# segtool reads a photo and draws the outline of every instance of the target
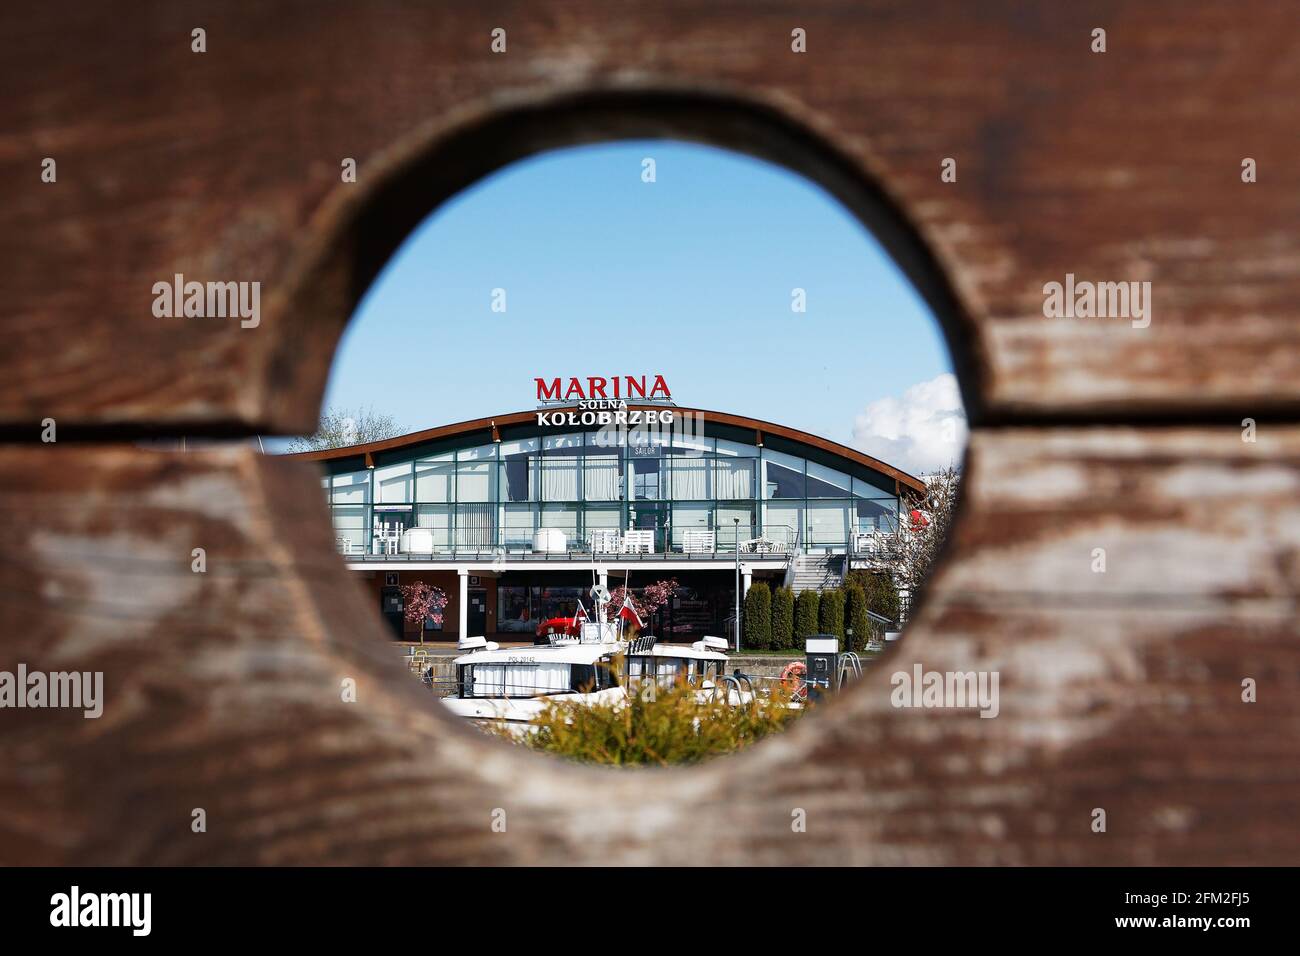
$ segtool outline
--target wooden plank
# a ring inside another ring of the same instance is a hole
[[[976,435],[960,532],[904,640],[857,688],[778,739],[689,771],[616,773],[576,767],[519,751],[449,722],[398,662],[375,615],[335,554],[315,468],[235,448],[180,454],[120,446],[0,449],[0,630],[0,668],[103,669],[108,703],[98,721],[60,710],[8,710],[0,722],[0,863],[863,863],[1284,864],[1300,856],[1293,809],[1300,790],[1300,650],[1295,623],[1300,525],[1300,427],[1264,428],[1256,445],[1232,444],[1224,429],[1012,430]],[[999,716],[891,707],[891,673],[924,669],[999,672]],[[1077,570],[1079,548],[1124,530],[1106,575]],[[1189,555],[1222,551],[1222,576],[1180,576]],[[1258,703],[1241,702],[1242,678],[1258,680]],[[189,832],[194,807],[208,811],[208,832]],[[357,702],[341,702],[340,680],[357,680]],[[1093,808],[1107,810],[1107,833],[1091,832]],[[192,548],[206,548],[207,572],[191,571]],[[495,809],[506,810],[507,832],[492,832]],[[791,830],[795,810],[806,811],[806,833]]]
[[[1228,6],[1164,1],[1028,10],[1019,2],[899,4],[881,1],[703,9],[680,0],[639,7],[575,0],[564,14],[517,3],[344,5],[160,2],[137,5],[134,17],[104,6],[58,3],[5,6],[0,77],[10,110],[0,137],[0,279],[7,293],[0,309],[0,429],[25,439],[49,416],[71,429],[302,432],[312,425],[337,337],[374,271],[414,223],[441,199],[500,165],[542,147],[626,135],[679,135],[752,150],[812,174],[875,225],[942,311],[975,421],[1297,414],[1300,382],[1296,375],[1300,186],[1290,106],[1300,67],[1288,0],[1252,4],[1249,17]],[[1155,318],[1145,330],[1117,321],[1043,319],[1043,286],[1070,273],[1090,281],[1151,281]],[[155,319],[152,286],[179,273],[196,280],[261,281],[263,313],[255,330],[224,319]],[[563,96],[573,89],[609,92],[601,107],[584,112]],[[1248,155],[1259,162],[1259,182],[1242,184],[1239,164]],[[508,29],[508,53],[489,53],[490,29]],[[341,158],[358,159],[359,183],[340,182]],[[789,52],[792,27],[808,30],[808,53]],[[1091,29],[1108,29],[1108,52],[1090,53]],[[194,26],[208,30],[208,53],[189,51]],[[40,182],[41,160],[58,160],[58,183]],[[944,157],[958,160],[957,182],[939,181]],[[542,111],[531,119],[501,111],[533,105]]]

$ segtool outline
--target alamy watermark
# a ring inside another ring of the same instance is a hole
[[[1064,283],[1053,281],[1043,285],[1043,315],[1048,318],[1129,318],[1133,328],[1145,329],[1152,323],[1151,281],[1107,282],[1077,281],[1073,273],[1067,273]]]
[[[206,282],[186,281],[182,273],[175,273],[172,282],[160,281],[153,284],[152,289],[155,298],[152,306],[153,316],[160,318],[183,317],[216,318],[239,317],[241,328],[256,328],[260,323],[260,281],[212,281]]]
[[[84,719],[98,719],[103,713],[103,672],[57,672],[29,671],[25,663],[19,663],[16,672],[0,671],[0,709],[7,708],[23,709],[27,708],[82,709]]]
[[[962,672],[946,671],[925,671],[918,662],[912,672],[898,671],[891,676],[891,704],[896,708],[938,709],[943,708],[978,708],[980,718],[995,718],[999,712],[999,671]]]
[[[151,931],[151,892],[105,893],[82,892],[78,885],[73,885],[68,893],[57,893],[51,896],[50,926],[70,928],[85,927],[131,927],[133,936],[148,936]]]

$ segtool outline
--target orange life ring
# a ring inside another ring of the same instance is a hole
[[[801,701],[807,698],[807,687],[806,680],[807,668],[805,662],[791,661],[782,670],[779,678],[782,683],[791,686],[792,699]]]

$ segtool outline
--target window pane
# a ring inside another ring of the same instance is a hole
[[[462,504],[457,506],[456,513],[455,539],[457,549],[487,551],[494,546],[494,538],[492,524],[492,506],[487,504]]]
[[[809,546],[844,546],[848,540],[849,502],[827,502],[820,501],[809,503],[807,511]]]
[[[403,503],[412,501],[413,478],[411,461],[397,464],[374,468],[374,479],[376,491],[376,501],[383,503]]]
[[[730,505],[718,505],[716,512],[717,545],[719,550],[733,551],[735,540],[745,541],[755,537],[756,531],[754,524],[755,511],[752,505]],[[739,529],[737,530],[735,519],[739,519]]]
[[[531,548],[535,526],[535,507],[528,504],[504,504],[501,510],[502,546],[512,549]]]
[[[619,529],[622,523],[621,518],[622,509],[618,507],[600,506],[595,507],[589,506],[584,510],[584,530],[589,533],[594,530],[607,529]]]
[[[855,497],[878,499],[882,498],[889,499],[895,498],[895,493],[891,490],[884,490],[855,477],[852,481],[852,492]]]
[[[415,463],[416,500],[422,502],[449,502],[454,500],[454,482],[455,468],[451,454],[420,460]]]
[[[896,529],[897,501],[893,499],[868,500],[858,499],[855,503],[857,522],[857,531],[876,531],[891,532]]]
[[[743,458],[720,458],[713,463],[715,468],[715,497],[722,499],[741,499],[754,497],[754,477],[755,460]]]
[[[710,531],[710,518],[713,505],[706,503],[697,504],[675,504],[672,509],[672,525],[671,530],[673,546],[679,548],[683,546],[685,539],[685,532],[689,530],[700,531]]]
[[[803,470],[804,460],[765,449],[763,456],[765,479],[765,497],[770,499],[775,498],[805,498],[805,484]]]
[[[707,455],[711,455],[714,449],[714,440],[698,434],[692,427],[673,432],[671,444],[674,454],[681,454],[700,457]]]
[[[525,454],[537,454],[540,449],[540,442],[537,437],[517,440],[501,442],[499,446],[501,458]]]
[[[541,459],[539,463],[541,471],[541,498],[547,501],[574,501],[580,498],[579,486],[582,458],[575,456],[562,457],[558,456],[549,456]]]
[[[537,467],[535,463],[540,451],[540,440],[534,438],[500,443],[499,494],[503,501],[523,502],[537,499]]]
[[[457,450],[456,455],[458,462],[493,460],[496,458],[496,443]]]
[[[570,453],[579,453],[584,443],[584,435],[581,433],[571,434],[546,436],[544,440],[544,449],[549,452],[554,451],[570,450]]]
[[[672,488],[671,497],[680,500],[684,499],[697,500],[713,497],[709,479],[712,461],[706,458],[672,456],[666,460],[670,467],[671,482]]]
[[[803,513],[802,503],[765,504],[763,534],[767,538],[785,544],[793,544],[802,525]]]
[[[370,503],[370,470],[337,475],[333,476],[332,495],[333,502],[337,504],[365,504]]]
[[[336,536],[346,539],[352,546],[354,551],[365,551],[365,515],[366,507],[358,505],[336,505],[333,509],[333,520]]]
[[[505,501],[522,502],[532,500],[532,475],[536,473],[527,453],[502,457],[499,467],[499,486],[501,499]]]
[[[573,505],[543,505],[539,527],[562,530],[566,535],[569,547],[574,547],[578,538],[578,507]]]
[[[446,551],[451,549],[451,537],[452,511],[449,505],[421,504],[416,506],[416,527],[431,530],[434,550]]]
[[[589,453],[585,460],[584,492],[587,501],[621,501],[621,487],[622,459],[617,456]]]
[[[812,498],[843,498],[848,496],[851,485],[850,477],[846,473],[839,472],[809,460],[807,467],[807,497]]]
[[[631,461],[633,479],[632,496],[639,500],[648,499],[653,500],[661,497],[660,480],[661,459],[655,457],[635,457]]]
[[[753,458],[759,458],[759,452],[756,446],[717,438],[716,451],[719,456]]]
[[[497,588],[498,605],[497,622],[499,632],[533,634],[536,628],[536,623],[532,618],[529,597],[529,588],[521,586],[499,586]]]
[[[492,461],[462,461],[457,464],[457,484],[456,493],[458,502],[486,502],[492,500],[491,478],[493,471]]]

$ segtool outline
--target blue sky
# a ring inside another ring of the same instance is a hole
[[[437,209],[412,233],[367,292],[343,338],[331,374],[325,404],[389,412],[409,431],[535,405],[534,377],[663,373],[678,404],[749,414],[863,448],[860,415],[873,401],[900,399],[908,388],[951,371],[948,354],[928,308],[867,231],[821,188],[778,166],[723,150],[677,142],[637,141],[553,151],[519,162],[489,177]],[[791,312],[791,293],[795,287],[807,290],[807,313]],[[505,288],[507,312],[491,311],[492,289]],[[642,182],[642,160],[655,159],[656,182]]]

